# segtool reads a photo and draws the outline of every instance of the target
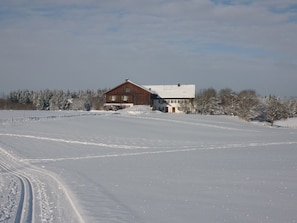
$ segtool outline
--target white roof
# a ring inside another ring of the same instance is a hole
[[[145,85],[144,87],[152,91],[158,95],[162,98],[195,98],[195,85],[186,85],[178,84],[176,85]]]

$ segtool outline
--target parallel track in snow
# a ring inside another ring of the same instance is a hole
[[[14,167],[10,165],[2,159],[0,159],[0,168],[4,170],[5,172],[10,174],[14,176],[19,180],[20,184],[20,196],[15,217],[15,223],[20,222],[34,222],[34,201],[33,188],[31,180],[24,174],[19,171]]]
[[[8,193],[6,203],[0,211],[5,211],[6,215],[4,221],[19,223],[44,222],[52,223],[57,222],[74,222],[83,223],[85,222],[71,197],[71,196],[61,181],[52,173],[42,169],[33,166],[26,162],[22,162],[11,154],[0,147],[0,173],[8,179],[7,185],[9,185],[7,189]],[[65,208],[66,212],[56,208],[55,199],[59,198],[59,202],[57,202],[59,206]],[[47,192],[51,190],[51,194]],[[3,219],[0,219],[1,223]]]
[[[33,222],[33,194],[32,185],[30,181],[27,177],[21,176],[19,176],[19,178],[21,182],[22,191],[20,201],[18,207],[17,213],[16,215],[15,222]]]

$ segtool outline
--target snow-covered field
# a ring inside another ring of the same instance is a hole
[[[0,111],[0,222],[124,222],[147,223],[156,222],[160,223],[201,222],[272,222],[276,223],[297,222],[297,119],[277,122],[276,127],[244,122],[232,117],[166,114],[150,111],[142,107],[135,107],[131,109],[116,112]]]

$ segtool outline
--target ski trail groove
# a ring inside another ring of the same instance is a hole
[[[52,223],[56,222],[61,213],[59,210],[54,210],[53,205],[54,200],[51,199],[48,193],[48,189],[55,189],[63,192],[64,197],[59,197],[64,201],[63,205],[68,205],[70,213],[67,215],[63,215],[63,219],[70,222],[77,222],[84,223],[84,220],[66,188],[60,180],[48,171],[40,169],[17,159],[12,155],[0,147],[0,168],[4,173],[15,177],[19,182],[17,192],[19,196],[15,195],[10,202],[11,203],[8,217],[9,221],[14,217],[14,223],[25,222],[25,223],[36,222],[47,222]]]
[[[16,177],[20,182],[20,194],[19,205],[18,203],[15,219],[14,223],[15,222],[34,222],[33,219],[33,209],[34,201],[33,196],[32,183],[28,177],[18,171],[18,170],[1,159],[0,160],[0,167],[8,173],[10,173]]]

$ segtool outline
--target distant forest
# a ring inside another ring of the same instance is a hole
[[[200,90],[192,101],[186,104],[182,104],[181,108],[185,113],[189,113],[194,106],[196,113],[204,115],[224,115],[237,116],[247,121],[255,120],[266,121],[270,122],[273,126],[274,121],[293,117],[297,117],[297,98],[281,98],[274,95],[271,95],[264,97],[259,96],[254,90],[245,90],[238,92],[236,92],[229,88],[223,89],[218,92],[212,88]],[[95,110],[102,110],[105,102],[104,94],[108,89],[91,90],[71,91],[53,90],[45,89],[47,90],[36,91],[22,90],[12,91],[9,95],[4,98],[0,99],[0,109],[40,110],[83,110],[88,111],[92,109]]]
[[[30,110],[81,110],[88,111],[92,109],[97,110],[103,109],[104,99],[104,94],[108,89],[100,89],[96,91],[92,90],[69,91],[57,90],[51,90],[47,89],[45,90],[37,91],[21,90],[13,91],[6,97],[0,100],[0,109],[7,109]]]

